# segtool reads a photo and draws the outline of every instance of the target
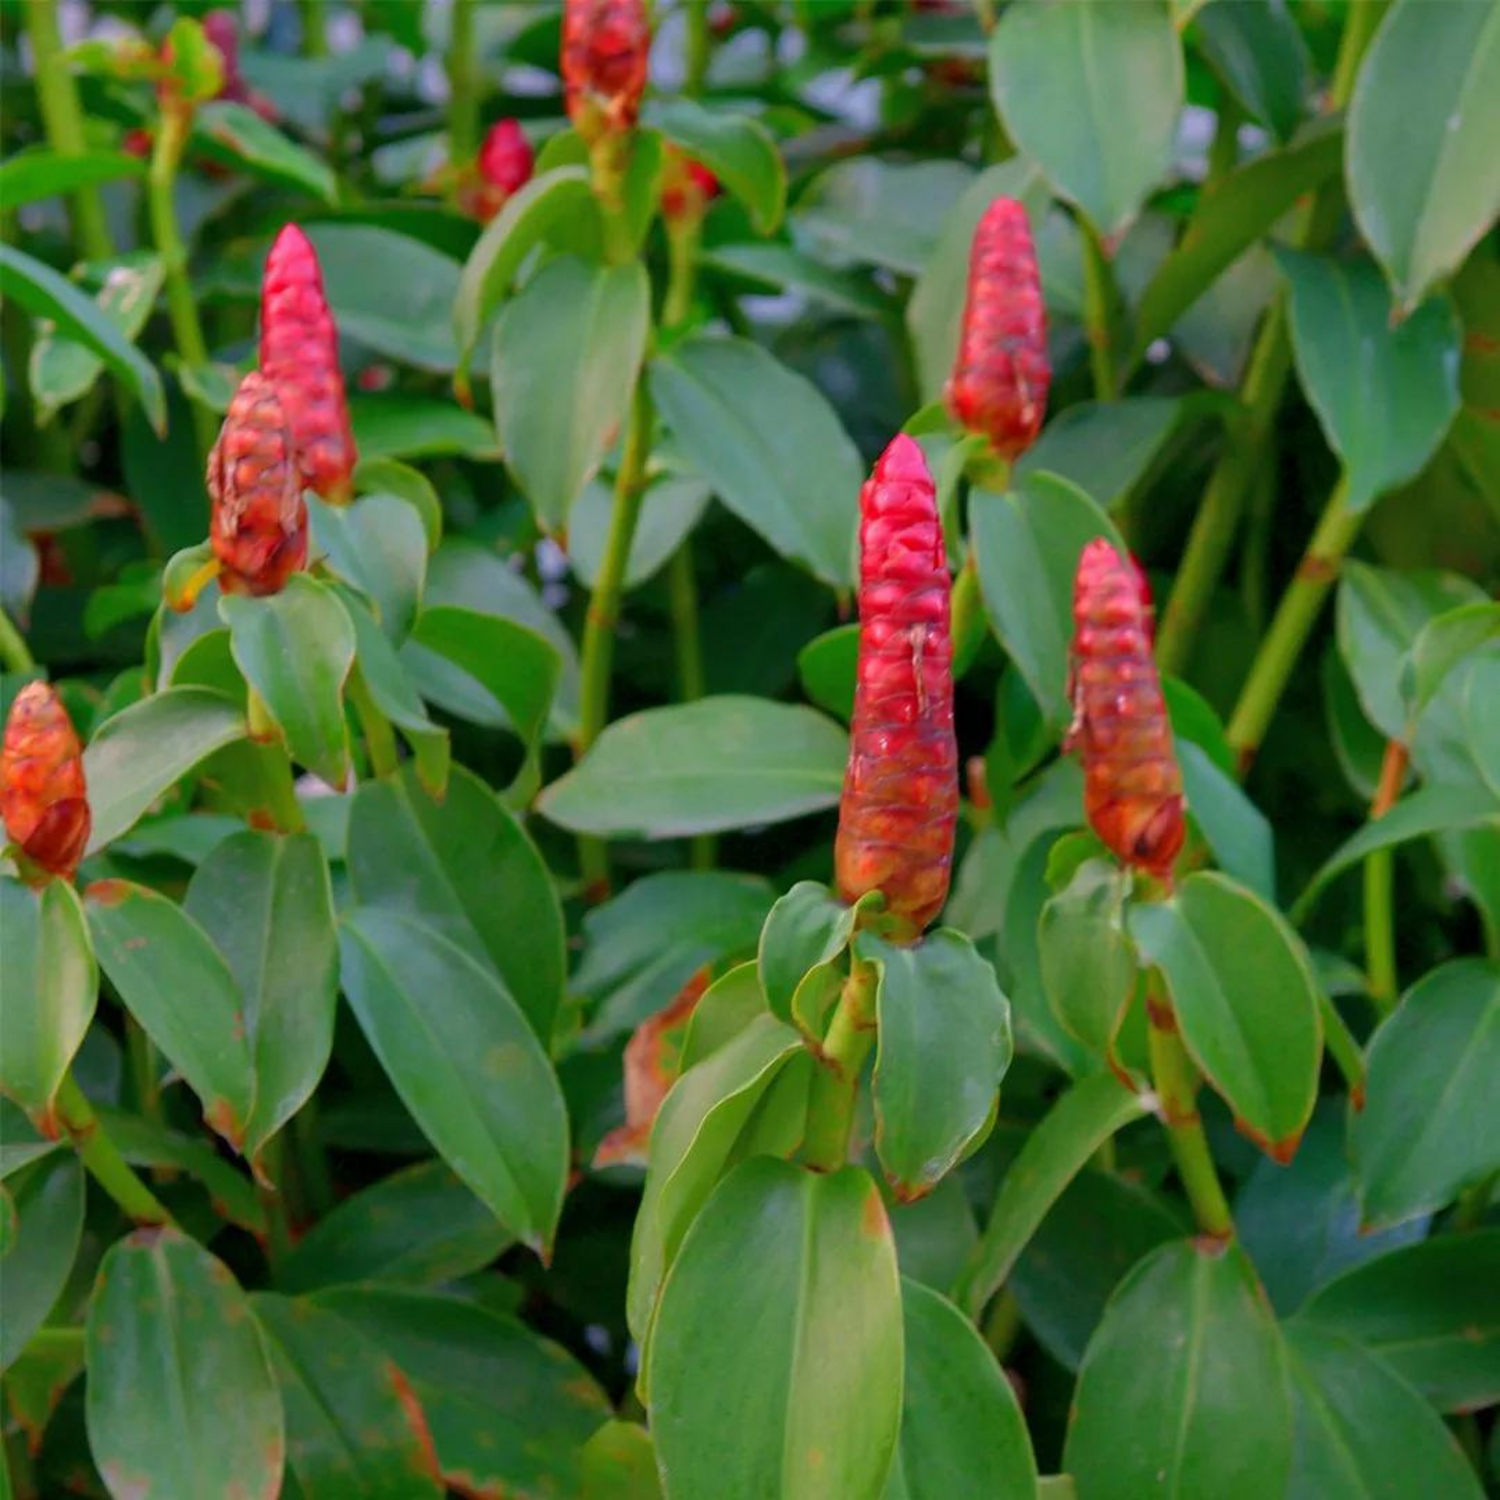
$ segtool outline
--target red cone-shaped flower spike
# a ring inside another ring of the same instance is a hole
[[[91,826],[80,744],[66,711],[52,686],[34,681],[22,689],[12,704],[0,753],[0,809],[8,838],[20,847],[28,861],[49,874],[71,880],[86,847]]]
[[[562,37],[561,64],[568,114],[579,134],[590,144],[606,135],[623,133],[635,125],[646,83],[651,35],[644,0],[565,0]]]
[[[977,227],[972,243],[968,287],[958,352],[946,392],[950,412],[967,430],[986,437],[1001,456],[1012,460],[1032,445],[1044,420],[1050,379],[1044,307],[1032,238],[1025,208],[1016,200],[1000,197],[991,204]]]
[[[920,448],[911,438],[900,434],[888,446],[861,492],[860,638],[855,708],[836,846],[837,881],[842,898],[852,903],[872,889],[884,893],[888,912],[899,917],[915,938],[943,906],[949,884],[958,799],[957,752],[953,723],[949,574],[934,485]]]
[[[264,595],[279,592],[290,575],[305,568],[308,539],[308,515],[289,422],[276,386],[262,374],[253,371],[245,376],[234,396],[208,462],[207,485],[212,501],[210,541],[222,568],[220,583],[225,592]]]
[[[262,286],[260,368],[277,388],[293,433],[304,484],[332,503],[345,503],[349,499],[356,456],[338,355],[337,332],[324,295],[321,272],[314,248],[299,227],[289,223],[279,233],[268,256]]]
[[[1143,600],[1141,571],[1132,559],[1124,558],[1105,540],[1097,537],[1084,548],[1076,573],[1070,691],[1075,713],[1067,747],[1079,750],[1085,771],[1085,811],[1096,834],[1123,861],[1167,880],[1184,840],[1184,801],[1181,778],[1152,649],[1149,604]]]

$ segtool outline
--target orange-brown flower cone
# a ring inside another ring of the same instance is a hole
[[[8,838],[20,847],[25,859],[47,875],[71,880],[87,846],[91,823],[79,740],[57,693],[46,683],[32,682],[22,689],[11,706],[0,751],[0,810]]]

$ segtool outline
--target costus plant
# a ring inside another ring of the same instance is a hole
[[[188,5],[0,3],[0,1497],[304,1500],[1070,1500],[1477,1500],[1500,1486],[1500,442],[1500,182],[1495,169],[1500,29],[1482,2],[1228,0],[572,0]]]

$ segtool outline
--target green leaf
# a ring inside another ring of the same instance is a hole
[[[551,1064],[521,1010],[495,974],[435,930],[397,911],[361,907],[343,918],[340,940],[344,990],[365,1034],[410,1113],[457,1174],[516,1236],[542,1254],[550,1245],[560,1211],[567,1170],[568,1128],[564,1104]]]
[[[1014,471],[1017,481],[1024,481],[1029,474],[1051,473],[1072,483],[1108,512],[1122,504],[1156,459],[1184,415],[1183,402],[1175,397],[1142,396],[1107,402],[1082,402],[1070,407],[1047,425],[1037,442],[1017,460]]]
[[[610,1415],[610,1405],[590,1374],[565,1351],[514,1320],[451,1297],[391,1288],[350,1288],[318,1294],[316,1303],[341,1315],[376,1343],[406,1376],[430,1429],[445,1484],[477,1494],[565,1497],[579,1493],[579,1450],[593,1431]]]
[[[1341,1335],[1296,1320],[1286,1329],[1295,1416],[1295,1438],[1289,1500],[1358,1500],[1400,1493],[1432,1493],[1459,1500],[1481,1500],[1482,1491],[1473,1469],[1451,1433],[1423,1398],[1382,1360]]]
[[[1469,958],[1448,963],[1429,972],[1406,994],[1397,1010],[1382,1023],[1368,1045],[1365,1104],[1350,1123],[1350,1141],[1366,1224],[1382,1227],[1446,1205],[1465,1187],[1500,1171],[1500,1098],[1493,1084],[1500,1075],[1500,965]]]
[[[544,728],[561,670],[561,658],[552,644],[526,625],[495,615],[449,605],[435,605],[422,610],[410,637],[412,644],[451,663],[503,712],[507,722],[529,746],[534,743]]]
[[[126,152],[102,150],[64,153],[40,145],[15,153],[0,166],[0,199],[10,209],[16,209],[28,203],[71,193],[76,189],[124,178],[146,178],[147,162]]]
[[[426,532],[416,508],[394,495],[368,495],[344,506],[331,506],[315,499],[308,504],[314,548],[326,555],[327,566],[366,597],[385,633],[397,646],[407,636],[421,603],[427,561]]]
[[[1055,5],[1025,0],[1008,8],[990,39],[990,89],[1011,140],[1040,166],[1059,195],[1078,205],[1103,235],[1117,236],[1133,221],[1145,199],[1167,174],[1184,91],[1182,51],[1167,6],[1155,3]]]
[[[776,901],[767,917],[760,936],[757,960],[758,971],[768,1009],[782,1021],[792,1021],[797,990],[815,969],[832,964],[847,950],[854,931],[856,911],[816,881],[800,881]]]
[[[174,687],[152,695],[105,721],[86,749],[83,762],[93,820],[88,852],[100,850],[130,829],[152,804],[209,755],[246,735],[245,717],[235,704],[218,693],[197,687]]]
[[[1317,982],[1301,942],[1275,909],[1224,875],[1199,872],[1186,877],[1168,901],[1134,906],[1129,925],[1144,962],[1159,967],[1166,979],[1182,1039],[1192,1057],[1234,1112],[1236,1127],[1278,1161],[1290,1160],[1315,1103],[1322,1043]],[[1253,965],[1243,961],[1247,953],[1256,955]]]
[[[138,1231],[111,1247],[100,1268],[87,1318],[87,1416],[89,1447],[111,1494],[150,1493],[185,1497],[217,1495],[274,1496],[280,1486],[285,1450],[282,1408],[259,1329],[245,1296],[224,1264],[173,1228]],[[146,1414],[171,1412],[172,1438],[167,1442]]]
[[[1345,1335],[1384,1360],[1441,1411],[1476,1411],[1500,1401],[1500,1280],[1493,1272],[1500,1259],[1500,1228],[1481,1228],[1441,1236],[1397,1249],[1351,1269],[1317,1293],[1296,1320]]]
[[[857,622],[830,629],[804,646],[798,656],[798,669],[804,692],[818,706],[847,723],[852,718],[855,692],[860,628]]]
[[[1237,1246],[1178,1240],[1161,1247],[1133,1271],[1115,1294],[1085,1356],[1075,1393],[1063,1462],[1085,1496],[1134,1500],[1147,1493],[1232,1496],[1283,1494],[1291,1460],[1292,1422],[1284,1344],[1247,1258]]]
[[[641,513],[632,541],[622,586],[629,590],[651,578],[672,556],[697,525],[711,497],[708,485],[699,476],[663,474],[649,482],[642,498]],[[584,487],[570,514],[568,533],[568,555],[575,574],[589,589],[595,588],[606,549],[614,507],[612,486],[598,476]]]
[[[194,117],[194,145],[210,157],[247,170],[272,182],[303,190],[332,206],[338,199],[337,181],[331,168],[317,155],[296,144],[247,104],[219,99],[203,104]]]
[[[1310,84],[1311,63],[1302,34],[1283,0],[1219,0],[1203,7],[1196,18],[1202,51],[1246,110],[1283,142],[1291,136],[1303,116]]]
[[[5,1290],[5,1317],[0,1322],[0,1370],[8,1370],[52,1311],[69,1280],[84,1224],[85,1197],[83,1169],[72,1152],[64,1151],[44,1157],[9,1179],[6,1185],[13,1197],[14,1227],[2,1261]]]
[[[836,588],[851,583],[858,494],[863,477],[863,462],[833,410],[815,386],[754,343],[739,339],[697,336],[654,358],[650,365],[650,392],[679,449],[725,504],[782,555],[795,560]]]
[[[496,421],[507,464],[545,531],[558,533],[566,527],[571,508],[626,421],[650,326],[650,286],[643,265],[593,266],[569,255],[548,262],[506,306],[495,329],[491,370]]]
[[[1182,774],[1186,806],[1223,869],[1267,901],[1275,900],[1275,864],[1272,826],[1231,775],[1225,772],[1198,743],[1178,737],[1174,745]]]
[[[905,1362],[900,1436],[896,1459],[885,1490],[886,1500],[949,1500],[965,1494],[1022,1499],[1036,1496],[1037,1472],[1026,1424],[1010,1381],[973,1325],[947,1299],[906,1277],[901,1282]]]
[[[858,1167],[818,1176],[778,1160],[758,1158],[742,1163],[710,1199],[688,1237],[665,1288],[651,1352],[652,1426],[665,1487],[672,1494],[740,1500],[769,1494],[792,1500],[879,1494],[891,1465],[900,1427],[903,1341],[900,1284],[888,1221],[873,1181]],[[735,1278],[736,1296],[725,1299],[726,1274]]]
[[[493,425],[478,414],[445,401],[417,395],[355,395],[350,398],[349,407],[354,439],[362,460],[385,457],[408,459],[435,456],[461,456],[487,460],[498,458],[499,450]]]
[[[997,635],[1021,673],[1055,736],[1063,733],[1073,713],[1066,691],[1068,657],[1072,634],[1072,602],[1074,575],[1084,545],[1101,535],[1122,551],[1125,546],[1112,522],[1084,492],[1066,481],[1035,473],[1002,496],[976,491],[970,497],[970,523],[985,607]]]
[[[603,1425],[584,1446],[581,1457],[582,1471],[581,1500],[663,1500],[651,1436],[638,1424],[612,1419]]]
[[[1332,447],[1343,462],[1347,505],[1359,511],[1421,470],[1442,439],[1459,407],[1458,371],[1461,331],[1450,303],[1433,297],[1397,328],[1390,325],[1391,301],[1377,270],[1369,263],[1344,263],[1279,247],[1274,252],[1291,288],[1291,324],[1293,351],[1302,385]]]
[[[923,1197],[971,1149],[989,1128],[1000,1085],[1012,1055],[1009,1002],[1001,991],[993,969],[966,936],[946,928],[933,931],[911,947],[896,947],[864,931],[855,938],[855,955],[878,971],[878,1045],[872,1089],[876,1123],[875,1146],[883,1171],[900,1201]]]
[[[629,1325],[637,1340],[644,1341],[651,1324],[659,1290],[696,1215],[731,1162],[757,1107],[792,1058],[802,1051],[797,1032],[763,1012],[742,1029],[692,1066],[684,1053],[685,1070],[662,1103],[651,1132],[647,1178],[632,1240],[630,1277],[626,1306]]]
[[[463,767],[454,766],[445,798],[439,803],[421,789],[410,767],[395,778],[363,783],[355,795],[350,814],[347,857],[349,877],[360,906],[416,918],[492,969],[521,1007],[539,1038],[550,1040],[566,972],[562,913],[548,869],[521,825],[485,784]]]
[[[246,1032],[245,1003],[231,969],[203,929],[180,907],[156,891],[120,880],[94,882],[83,895],[99,964],[131,1014],[201,1099],[205,1121],[239,1151],[244,1143],[256,1097],[254,1058]]]
[[[421,518],[429,551],[436,550],[442,539],[443,512],[440,499],[431,481],[418,470],[396,459],[379,455],[363,455],[356,464],[353,479],[357,491],[362,495],[392,494],[405,501],[413,507]]]
[[[443,1495],[425,1421],[411,1394],[406,1376],[372,1339],[344,1317],[309,1300],[259,1292],[250,1299],[257,1323],[263,1334],[285,1414],[287,1468],[304,1500],[420,1500]]]
[[[1402,692],[1408,703],[1408,723],[1413,726],[1465,657],[1482,652],[1494,659],[1498,654],[1494,644],[1500,636],[1500,604],[1476,602],[1448,612],[1429,621],[1418,634],[1402,668]]]
[[[0,1010],[0,1094],[22,1106],[34,1123],[56,1135],[52,1112],[54,1098],[94,1016],[99,978],[82,908],[70,882],[52,879],[38,890],[0,877],[0,949],[5,955],[4,1005]]]
[[[1359,73],[1349,111],[1348,185],[1355,218],[1395,288],[1402,314],[1411,313],[1434,282],[1454,271],[1500,210],[1500,162],[1493,149],[1497,123],[1494,102],[1500,95],[1500,19],[1486,6],[1447,6],[1434,10],[1410,0],[1398,0],[1383,20]]]
[[[1043,906],[1037,934],[1041,974],[1051,1008],[1065,1030],[1097,1055],[1112,1055],[1116,1034],[1135,991],[1137,964],[1134,949],[1125,930],[1125,897],[1128,881],[1113,859],[1089,859],[1079,867],[1066,887]]]
[[[243,1023],[250,1036],[256,1082],[256,1103],[246,1127],[246,1151],[253,1158],[311,1096],[331,1056],[338,985],[337,944],[328,867],[316,838],[307,833],[283,836],[246,830],[219,843],[194,874],[184,901],[184,911],[200,926],[227,961],[244,1002]]]
[[[349,734],[343,708],[343,689],[356,653],[354,629],[345,609],[330,589],[304,573],[292,574],[282,592],[262,597],[226,595],[219,602],[219,615],[230,629],[232,656],[249,684],[258,693],[284,735],[291,757],[337,790],[344,787],[349,777]]]
[[[158,435],[165,435],[167,407],[159,372],[94,301],[50,267],[8,244],[0,244],[0,290],[36,318],[51,318],[61,334],[93,350],[137,398]]]
[[[743,696],[725,696],[633,714],[610,724],[577,767],[549,786],[538,799],[538,811],[570,831],[606,836],[672,838],[781,821],[835,806],[840,795],[847,752],[847,736],[837,724],[811,709]]]
[[[289,1293],[306,1293],[341,1284],[386,1282],[423,1286],[453,1281],[487,1266],[495,1260],[512,1238],[490,1211],[442,1161],[425,1161],[390,1175],[348,1197],[314,1225],[276,1266],[276,1286]]]
[[[704,247],[700,258],[703,267],[774,290],[788,292],[857,318],[880,318],[889,308],[889,300],[857,273],[836,271],[790,247],[776,242],[751,241]]]
[[[686,96],[662,102],[649,112],[649,121],[667,138],[710,169],[728,191],[743,202],[757,231],[764,236],[773,232],[781,220],[786,198],[786,171],[774,138],[756,118],[741,112],[714,113]]]
[[[1017,1259],[1055,1201],[1101,1145],[1120,1128],[1146,1113],[1146,1105],[1109,1073],[1101,1073],[1074,1084],[1061,1096],[1030,1136],[1004,1178],[980,1242],[955,1290],[955,1301],[975,1318],[1014,1269]]]

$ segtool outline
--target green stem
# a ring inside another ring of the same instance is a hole
[[[1114,361],[1112,326],[1114,300],[1111,270],[1102,239],[1088,218],[1081,218],[1084,253],[1085,328],[1090,354],[1090,362],[1096,398],[1101,401],[1111,401],[1117,398],[1119,391]]]
[[[688,0],[686,7],[686,67],[683,91],[688,97],[698,97],[703,93],[711,54],[711,42],[708,21],[709,0]]]
[[[1154,976],[1148,994],[1148,1043],[1152,1074],[1178,1175],[1202,1233],[1224,1240],[1234,1235],[1232,1216],[1216,1171],[1195,1102],[1199,1078],[1178,1033],[1170,1008]]]
[[[303,51],[309,59],[322,59],[328,55],[328,45],[326,29],[325,0],[299,0],[298,7],[302,29]]]
[[[20,674],[30,673],[36,670],[37,664],[25,640],[4,609],[0,607],[0,660],[8,671]]]
[[[290,1122],[293,1144],[310,1211],[315,1219],[323,1217],[334,1204],[334,1192],[327,1155],[319,1135],[316,1096],[308,1099]]]
[[[1263,639],[1227,729],[1227,742],[1236,753],[1242,774],[1252,762],[1325,599],[1339,573],[1345,553],[1360,529],[1365,514],[1347,505],[1347,475],[1335,485],[1316,530],[1279,605],[1268,632]]]
[[[1364,909],[1367,986],[1373,1004],[1381,1016],[1389,1014],[1396,1004],[1399,986],[1395,946],[1394,902],[1394,850],[1386,848],[1370,852],[1364,863]],[[1385,747],[1379,781],[1369,814],[1372,822],[1384,816],[1397,801],[1405,776],[1408,758],[1405,746],[1393,739]]]
[[[953,676],[959,679],[966,674],[982,644],[984,633],[984,613],[975,553],[972,542],[954,582],[951,598],[951,637],[953,645]]]
[[[286,1168],[283,1138],[278,1134],[265,1143],[258,1165],[257,1190],[267,1226],[267,1255],[273,1266],[279,1263],[292,1248],[292,1241],[286,1189]]]
[[[363,733],[373,775],[383,779],[399,772],[400,762],[396,738],[390,721],[377,705],[361,671],[356,665],[348,680],[347,695],[358,716]]]
[[[294,775],[290,757],[283,746],[276,744],[266,745],[267,753],[261,759],[264,771],[263,789],[267,799],[267,810],[278,832],[285,834],[305,831],[307,825],[304,813],[296,796]],[[257,702],[258,696],[251,689],[251,703]],[[252,738],[254,720],[252,715]]]
[[[48,141],[57,154],[71,158],[86,154],[87,146],[76,84],[64,59],[59,25],[57,0],[28,0],[22,9],[32,50],[38,101]],[[71,217],[75,236],[87,257],[96,260],[111,258],[115,251],[97,184],[76,187],[71,194]]]
[[[27,1341],[24,1347],[27,1354],[59,1357],[74,1355],[83,1356],[87,1330],[81,1325],[64,1326],[48,1325],[36,1330]]]
[[[1462,1231],[1478,1227],[1483,1221],[1496,1186],[1500,1179],[1500,1172],[1492,1172],[1461,1192],[1448,1226],[1451,1230]]]
[[[163,1119],[156,1050],[150,1038],[133,1016],[126,1016],[127,1052],[137,1105],[143,1117],[159,1124]]]
[[[993,31],[996,24],[995,0],[973,0],[976,17],[982,30],[987,34]]]
[[[108,1135],[72,1075],[68,1072],[59,1088],[55,1102],[56,1116],[78,1152],[85,1169],[129,1218],[141,1225],[170,1225],[174,1223],[172,1215],[135,1173]]]
[[[705,697],[706,683],[699,615],[699,605],[691,537],[686,535],[668,565],[667,575],[676,659],[679,699],[686,704]],[[694,869],[711,870],[715,864],[715,839],[710,835],[697,835],[690,841],[690,863]]]
[[[580,759],[597,739],[607,722],[616,624],[628,560],[639,517],[650,448],[652,409],[644,381],[635,390],[625,445],[615,480],[611,516],[604,552],[586,616],[580,663],[580,715],[576,751]],[[582,870],[590,896],[596,900],[608,892],[609,883],[608,854],[603,842],[592,837],[579,840]]]
[[[1345,1080],[1355,1109],[1362,1108],[1365,1088],[1365,1070],[1363,1053],[1333,1001],[1322,985],[1318,985],[1319,1003],[1327,1049]]]
[[[479,144],[479,96],[474,33],[475,0],[453,0],[447,66],[450,89],[448,121],[450,163],[457,167],[467,166],[477,155]]]
[[[802,1155],[808,1167],[820,1171],[835,1171],[846,1163],[860,1074],[876,1038],[876,971],[871,964],[854,958],[821,1050],[809,1097],[808,1117]]]
[[[662,309],[661,321],[663,329],[676,329],[686,323],[692,310],[697,264],[701,239],[701,223],[668,224],[669,278]]]

